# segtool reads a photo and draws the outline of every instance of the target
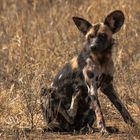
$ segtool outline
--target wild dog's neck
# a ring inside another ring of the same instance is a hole
[[[91,53],[90,56],[90,58],[94,60],[95,61],[97,61],[101,64],[99,65],[103,65],[109,61],[112,56],[110,52],[105,52],[107,53],[98,53],[94,54],[96,53]]]
[[[109,47],[105,50],[101,52],[92,52],[90,55],[94,58],[92,59],[97,59],[95,60],[99,61],[100,64],[103,65],[107,62],[112,58],[112,46]]]

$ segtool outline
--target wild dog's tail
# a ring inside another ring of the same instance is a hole
[[[42,87],[40,91],[40,98],[41,108],[43,116],[44,122],[45,120],[45,126],[43,130],[46,131],[59,131],[60,129],[60,122],[58,122],[55,118],[57,117],[57,113],[55,111],[55,103],[56,105],[54,95],[55,91],[56,92],[52,87],[48,88],[47,86],[43,87]]]
[[[45,122],[45,126],[44,130],[49,130],[49,123],[52,121],[53,115],[51,104],[51,94],[52,90],[46,86],[44,87],[42,87],[40,91],[40,103],[43,116],[43,118]]]
[[[42,87],[40,93],[40,97],[45,96],[46,96],[48,92],[48,88],[46,87]]]

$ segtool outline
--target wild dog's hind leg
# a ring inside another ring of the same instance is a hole
[[[58,112],[66,119],[68,123],[73,124],[74,122],[72,118],[71,118],[66,110],[61,102],[61,100],[58,107]]]
[[[40,97],[42,112],[43,110],[43,117],[47,123],[48,123],[56,117],[57,119],[57,114],[60,113],[66,120],[69,124],[73,124],[73,120],[68,114],[64,106],[62,101],[60,100],[62,99],[57,99],[61,97],[58,97],[59,95],[56,90],[49,88],[50,89],[44,88],[42,88],[41,91]]]
[[[74,92],[73,96],[72,94],[72,98],[70,108],[68,111],[69,116],[71,116],[73,118],[76,116],[78,107],[78,102],[80,98],[81,94],[81,89],[77,89],[79,90],[76,90],[76,92]]]
[[[119,98],[115,91],[112,83],[111,83],[113,78],[111,76],[107,75],[106,76],[101,86],[101,91],[107,96],[117,109],[119,111],[123,118],[125,122],[131,125],[132,126],[136,126],[136,123],[135,122],[128,111]]]

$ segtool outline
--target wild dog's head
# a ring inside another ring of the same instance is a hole
[[[116,10],[107,15],[103,23],[101,23],[93,24],[93,25],[86,20],[82,18],[78,17],[73,17],[74,22],[80,31],[85,35],[86,39],[86,43],[89,49],[93,52],[101,52],[105,50],[109,47],[113,45],[114,43],[114,39],[112,37],[113,34],[119,31],[124,22],[125,18],[123,12],[119,10]]]

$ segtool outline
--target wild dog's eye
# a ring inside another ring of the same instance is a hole
[[[88,39],[91,39],[95,37],[95,35],[93,34],[89,34]]]
[[[105,33],[100,33],[99,32],[98,37],[102,39],[107,39],[107,34]]]

